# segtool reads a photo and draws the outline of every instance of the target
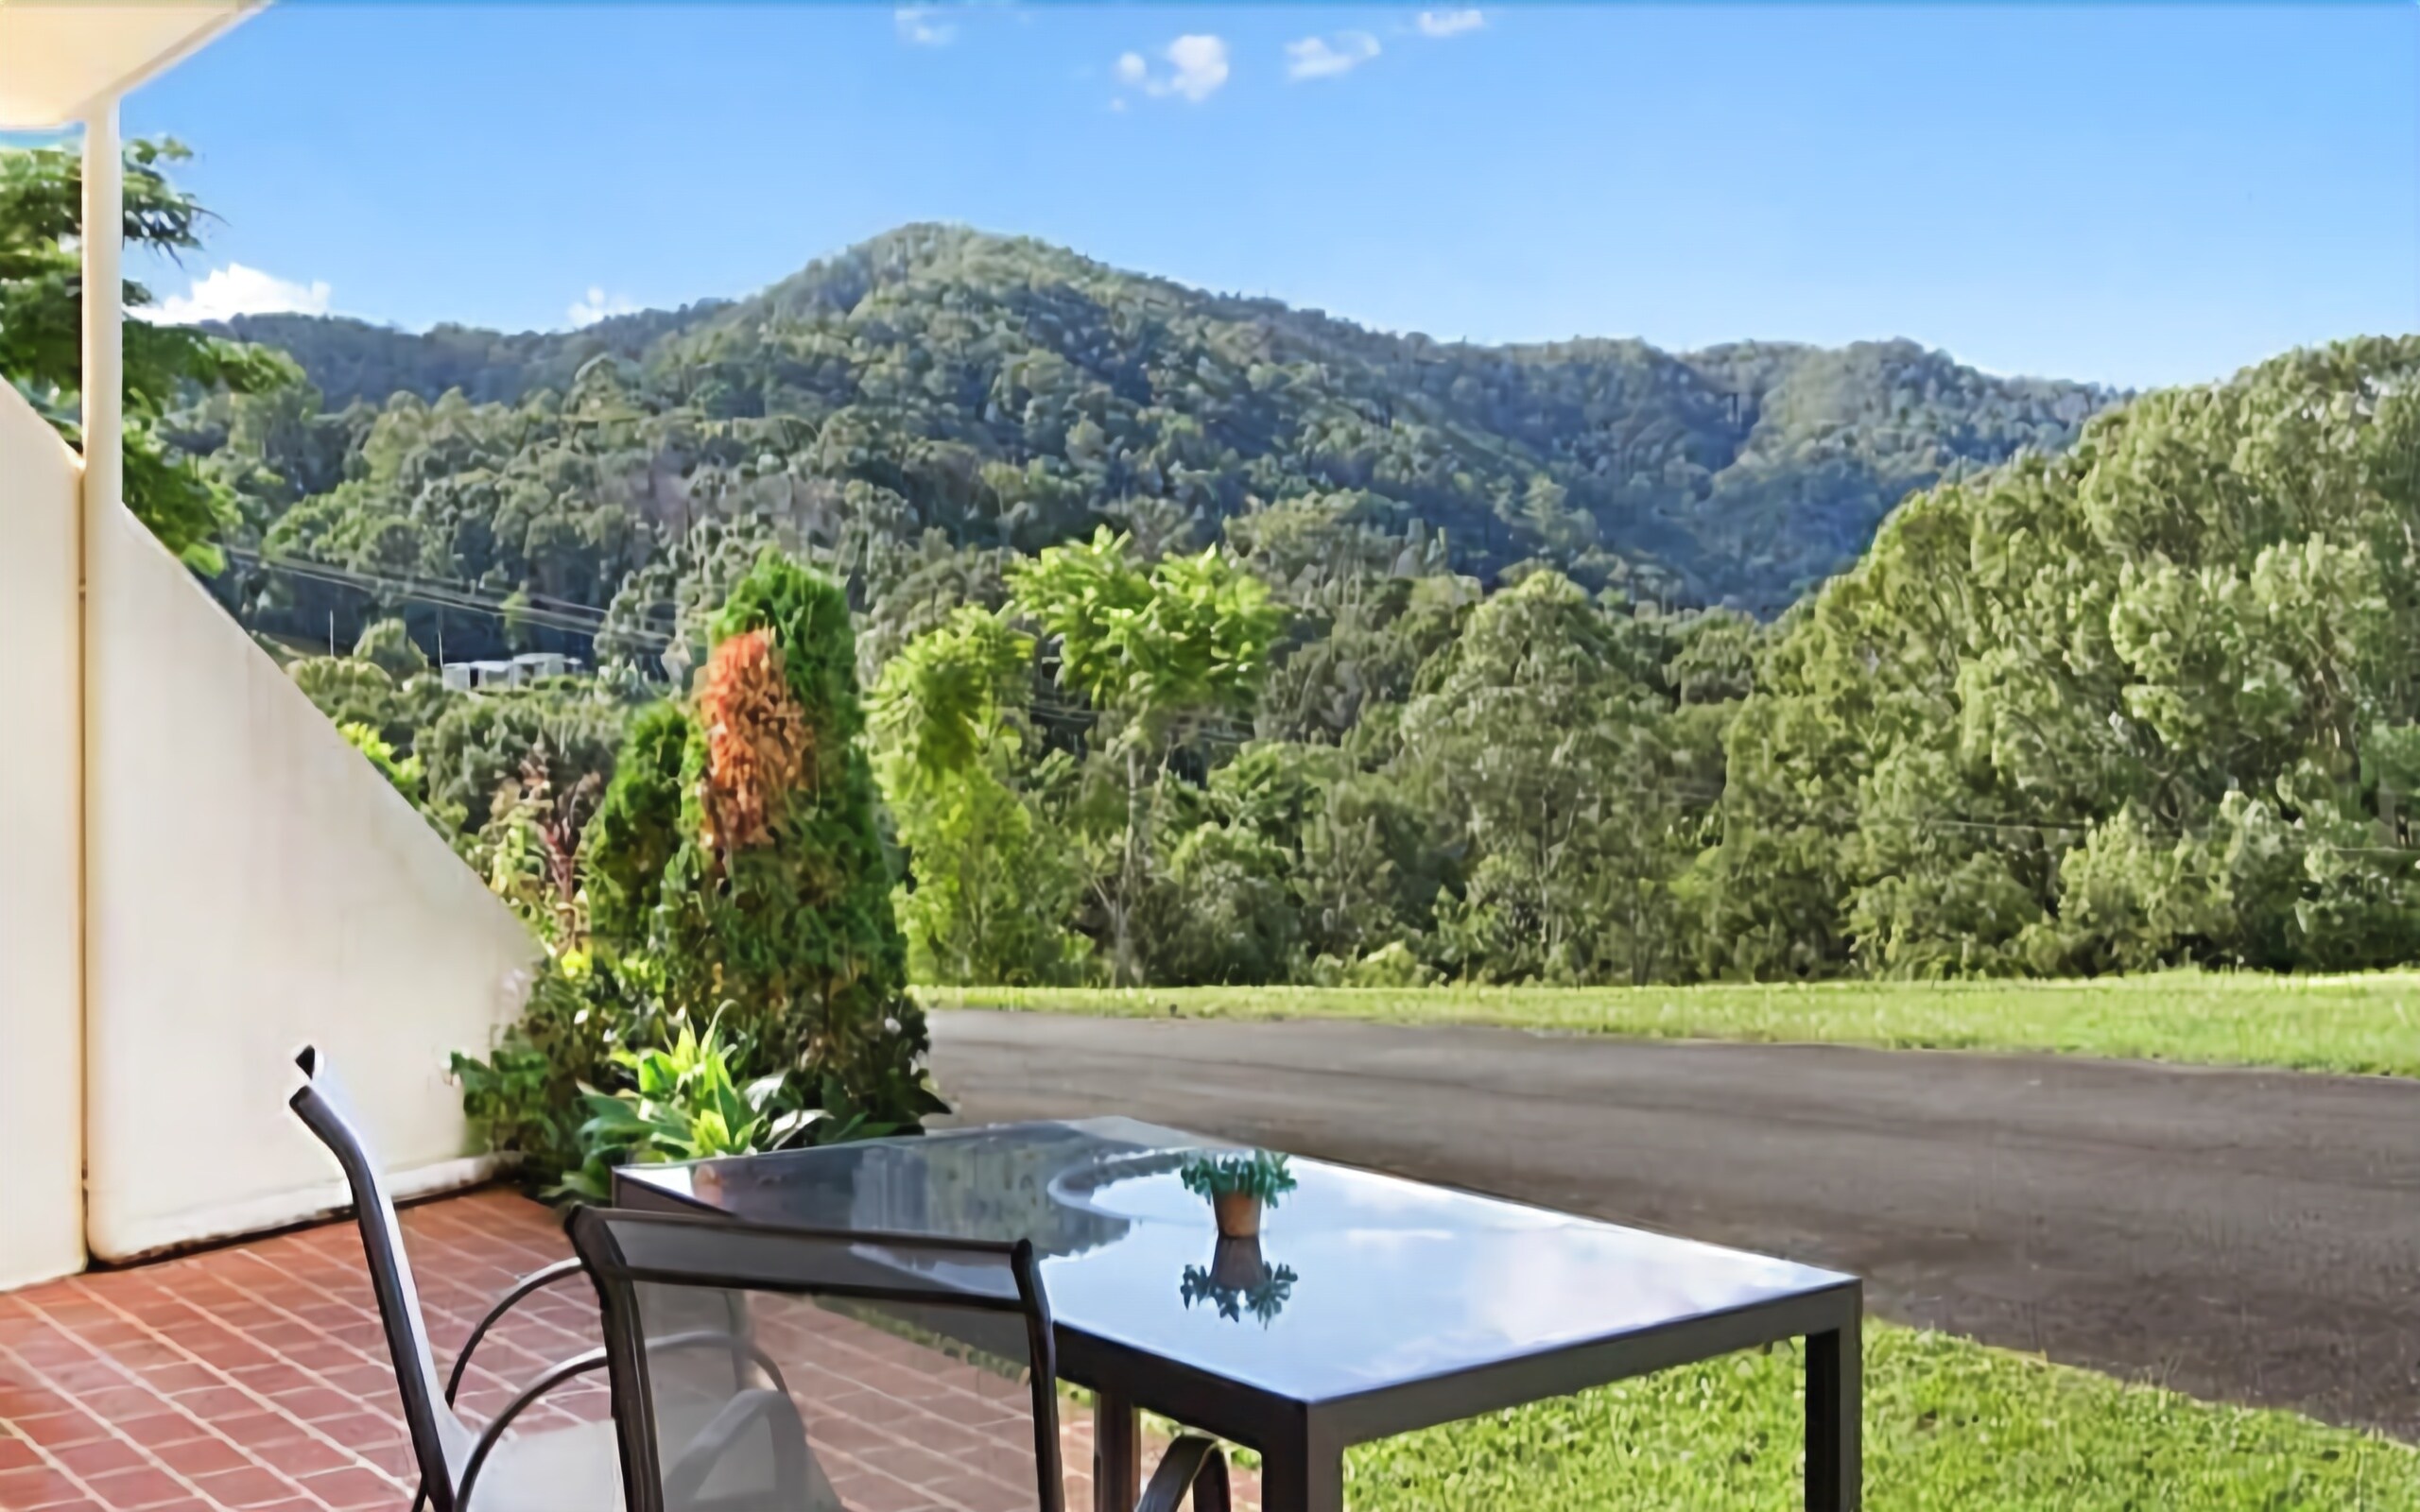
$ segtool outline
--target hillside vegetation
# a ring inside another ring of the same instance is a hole
[[[839,578],[855,610],[914,969],[923,982],[1409,983],[2085,974],[2178,965],[2348,971],[2420,954],[2410,792],[2420,778],[2419,337],[2361,339],[2113,406],[2098,389],[1988,379],[1910,347],[1733,347],[1677,356],[1622,341],[1513,350],[1446,346],[1124,274],[1035,243],[910,227],[748,298],[548,336],[374,333],[325,321],[254,325],[331,383],[471,384],[327,411],[307,388],[216,399],[181,419],[184,438],[246,500],[269,557],[333,565],[351,586],[248,565],[221,584],[261,628],[304,634],[393,611],[419,645],[562,643],[639,669],[700,662],[706,618],[763,549],[777,547]],[[342,658],[299,675],[406,759],[430,735],[429,790],[472,832],[516,738],[606,753],[643,681],[614,681],[542,713],[445,716],[406,672],[389,694]],[[431,607],[433,581],[505,603],[501,623]]]
[[[868,572],[874,597],[933,533],[953,551],[1035,550],[1112,522],[1155,543],[1210,545],[1263,509],[1290,507],[1397,554],[1427,555],[1485,578],[1528,558],[1665,602],[1724,603],[1768,613],[1852,559],[1906,493],[2030,450],[2058,451],[2113,395],[2086,385],[1988,377],[1905,341],[1829,349],[1754,342],[1675,355],[1632,340],[1489,349],[1382,334],[1270,301],[1222,297],[1113,269],[1038,242],[918,225],[877,238],[744,300],[621,317],[572,334],[508,335],[447,325],[415,335],[335,318],[263,315],[236,320],[230,333],[291,352],[320,390],[270,432],[230,438],[312,503],[291,521],[261,519],[273,546],[381,573],[411,572],[601,606],[652,564],[637,593],[652,595],[698,520],[760,517]]]

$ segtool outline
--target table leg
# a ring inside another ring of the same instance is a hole
[[[1139,1415],[1131,1399],[1108,1392],[1098,1393],[1095,1408],[1093,1480],[1095,1512],[1134,1512],[1141,1491],[1141,1454]]]
[[[1806,1372],[1806,1506],[1808,1512],[1857,1512],[1861,1504],[1861,1339],[1859,1318],[1853,1313],[1840,1329],[1807,1335]]]
[[[1263,1450],[1260,1481],[1262,1512],[1343,1512],[1343,1457],[1340,1448],[1308,1442]]]

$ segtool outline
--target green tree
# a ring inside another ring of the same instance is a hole
[[[1139,979],[1132,919],[1147,882],[1151,847],[1150,811],[1169,757],[1190,728],[1250,711],[1286,616],[1261,581],[1215,551],[1164,558],[1147,568],[1132,558],[1130,538],[1100,528],[1090,542],[1051,547],[1011,570],[1013,601],[1049,634],[1058,659],[1058,682],[1115,719],[1112,747],[1123,769],[1126,810],[1115,871],[1103,892],[1112,932],[1114,979],[1122,984]]]
[[[2076,449],[1910,500],[1861,561],[1788,620],[1729,735],[1729,777],[1713,891],[1737,939],[1766,942],[1744,970],[1912,974],[2093,971],[2189,962],[2327,971],[2391,964],[2420,954],[2420,861],[2402,824],[2403,730],[2420,723],[2420,337],[2296,352],[2221,384],[2159,392],[2094,421]]]
[[[1663,700],[1653,684],[1659,658],[1627,615],[1608,613],[1562,576],[1539,572],[1474,610],[1458,641],[1421,672],[1421,691],[1404,713],[1405,761],[1443,808],[1461,816],[1475,853],[1463,896],[1444,919],[1446,956],[1471,974],[1505,979],[1650,981],[1670,973],[1681,951],[1673,884],[1686,858],[1688,796],[1677,784]]]
[[[454,696],[414,746],[427,774],[429,804],[464,834],[475,833],[500,811],[520,801],[530,782],[527,766],[534,758],[544,770],[545,787],[554,794],[571,793],[613,780],[617,751],[633,718],[632,709],[608,688],[565,679],[523,688]],[[435,681],[424,675],[412,686]]]
[[[165,439],[162,418],[199,391],[263,392],[300,381],[300,369],[281,353],[178,326],[135,319],[125,324],[125,502],[167,547],[202,571],[216,572],[224,564],[213,540],[239,518],[233,490]],[[0,375],[5,375],[72,442],[79,445],[81,260],[75,244],[82,227],[80,156],[63,147],[0,148]],[[123,232],[129,245],[174,255],[199,249],[206,211],[167,179],[164,167],[190,155],[173,140],[136,140],[126,146]],[[149,290],[130,279],[122,291],[125,308],[137,311],[152,303]]]
[[[1063,837],[1041,820],[1022,787],[1030,760],[1022,707],[1032,687],[1035,643],[996,612],[963,605],[946,623],[912,640],[885,668],[871,705],[877,744],[876,770],[908,861],[912,885],[903,884],[897,902],[915,979],[942,983],[1047,983],[1066,980],[1080,970],[1085,943],[1065,927],[1082,883]]]
[[[374,622],[364,629],[356,640],[352,654],[354,659],[376,665],[398,682],[426,673],[429,667],[427,657],[419,648],[403,621],[391,618]]]

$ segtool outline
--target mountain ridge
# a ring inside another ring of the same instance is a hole
[[[1261,503],[1349,491],[1363,521],[1392,533],[1443,530],[1460,565],[1484,576],[1541,557],[1586,580],[1771,614],[1854,558],[1898,500],[1936,482],[2071,443],[2084,420],[2125,396],[2105,386],[1985,374],[1904,337],[1836,348],[1752,340],[1673,353],[1634,337],[1489,345],[1376,331],[1322,312],[1122,270],[1048,242],[920,222],[821,258],[751,295],[615,317],[572,332],[510,334],[449,324],[417,335],[338,317],[242,316],[222,329],[292,353],[334,410],[407,393],[429,404],[457,389],[474,405],[520,405],[543,389],[568,396],[599,357],[642,408],[735,426],[786,419],[814,426],[812,439],[780,427],[788,472],[871,483],[899,496],[919,525],[1028,548],[1139,501],[1165,500],[1202,538]],[[985,467],[1033,473],[996,497],[959,498]]]

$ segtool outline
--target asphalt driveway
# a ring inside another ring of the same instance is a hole
[[[2063,1058],[1669,1042],[1344,1023],[1154,1021],[947,1011],[934,1016],[935,1069],[962,1118],[983,1121],[1117,1112],[1859,1272],[1876,1313],[2223,1400],[2283,1406],[2420,1440],[2420,1084],[2370,1078],[2151,1066]]]

